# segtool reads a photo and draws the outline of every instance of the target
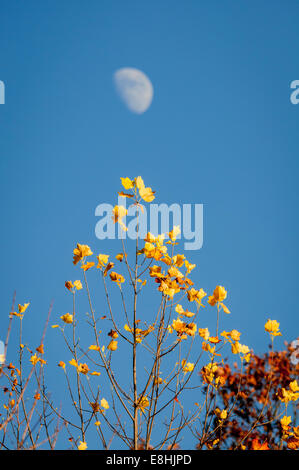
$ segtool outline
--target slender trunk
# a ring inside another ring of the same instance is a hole
[[[136,232],[137,232],[136,239],[136,250],[135,265],[134,288],[134,296],[133,319],[134,338],[133,351],[133,381],[134,403],[134,421],[133,425],[134,429],[133,430],[134,450],[138,450],[138,404],[137,381],[137,366],[136,364],[137,360],[137,356],[136,345],[137,347],[136,338],[136,330],[137,298],[137,290],[138,268],[138,231],[139,227],[138,222],[138,208],[137,211],[137,221]]]

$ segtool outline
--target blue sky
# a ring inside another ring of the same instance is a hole
[[[157,191],[157,203],[204,203],[204,244],[202,249],[187,255],[199,266],[192,278],[209,293],[220,283],[230,292],[227,302],[232,314],[225,318],[224,329],[236,328],[243,332],[242,340],[260,354],[269,343],[262,326],[269,317],[280,321],[283,338],[276,341],[279,348],[298,335],[297,281],[298,277],[298,137],[299,107],[290,103],[290,82],[299,78],[298,33],[299,4],[295,1],[214,1],[105,1],[52,0],[19,2],[0,0],[0,78],[6,85],[6,103],[0,107],[2,266],[1,282],[2,316],[0,337],[4,337],[13,291],[17,291],[17,302],[31,301],[24,330],[29,342],[37,343],[49,304],[54,299],[53,320],[71,308],[64,286],[65,280],[78,278],[78,271],[72,266],[72,250],[77,242],[90,244],[95,252],[119,251],[113,241],[100,242],[94,235],[96,206],[103,202],[115,203],[121,177],[142,175],[146,183]],[[148,111],[141,115],[130,113],[116,95],[112,73],[124,66],[139,68],[148,75],[154,85],[154,100]],[[55,361],[61,352],[57,344],[57,332],[50,330],[47,339],[47,348]],[[202,314],[203,326],[209,326],[213,311],[207,309]]]

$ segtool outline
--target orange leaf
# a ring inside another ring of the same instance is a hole
[[[218,336],[214,337],[209,337],[209,338],[208,340],[212,343],[216,344],[222,341],[222,340],[218,338]]]
[[[258,438],[254,438],[252,442],[252,450],[270,450],[268,445],[267,441],[261,443]]]

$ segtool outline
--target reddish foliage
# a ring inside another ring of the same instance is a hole
[[[290,359],[294,349],[287,343],[284,351],[270,352],[262,356],[252,355],[248,364],[243,365],[243,372],[235,363],[233,371],[228,364],[218,368],[217,374],[222,378],[222,385],[218,391],[221,401],[218,406],[227,410],[233,409],[221,426],[214,417],[212,440],[218,443],[212,448],[223,449],[276,450],[287,449],[297,449],[299,445],[299,438],[296,436],[284,437],[280,421],[283,410],[279,397],[279,391],[282,387],[286,388],[291,381],[299,377],[299,364],[295,365]],[[287,413],[295,416],[299,403],[290,403]],[[205,446],[210,447],[209,441]]]

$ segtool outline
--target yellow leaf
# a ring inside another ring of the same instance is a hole
[[[68,313],[64,315],[63,315],[60,317],[63,321],[64,322],[68,324],[74,323],[73,322],[73,315],[72,315]]]
[[[118,261],[122,262],[123,260],[124,254],[122,253],[120,253],[115,256],[115,257]]]
[[[82,268],[85,272],[95,265],[95,263],[93,262],[88,262],[86,263],[81,265],[81,270]]]
[[[130,189],[134,187],[134,183],[130,178],[126,177],[125,178],[121,177],[121,182],[123,186],[126,190]]]
[[[139,189],[139,192],[140,196],[144,201],[148,202],[152,202],[155,198],[155,192],[149,187],[145,188],[143,188]]]
[[[109,409],[109,405],[106,399],[104,398],[103,398],[100,403],[102,408],[107,409]]]
[[[142,189],[144,189],[145,185],[144,186],[144,182],[141,176],[139,176],[135,178],[135,182],[136,186],[139,190]]]
[[[74,285],[77,290],[83,289],[82,288],[82,284],[80,280],[76,280],[75,282],[74,280]]]
[[[73,360],[69,361],[69,364],[73,366],[77,367],[78,364],[77,363],[75,359],[71,359]]]
[[[87,448],[87,443],[85,442],[80,441],[80,445],[78,446],[78,450],[86,450]]]
[[[25,303],[24,305],[18,304],[18,310],[20,314],[24,313],[30,304],[31,303]]]
[[[101,254],[100,254],[97,256],[98,262],[97,268],[101,268],[108,263],[108,261],[109,255]]]
[[[101,348],[96,345],[90,345],[89,348],[89,350],[94,350],[99,351],[100,349]]]

